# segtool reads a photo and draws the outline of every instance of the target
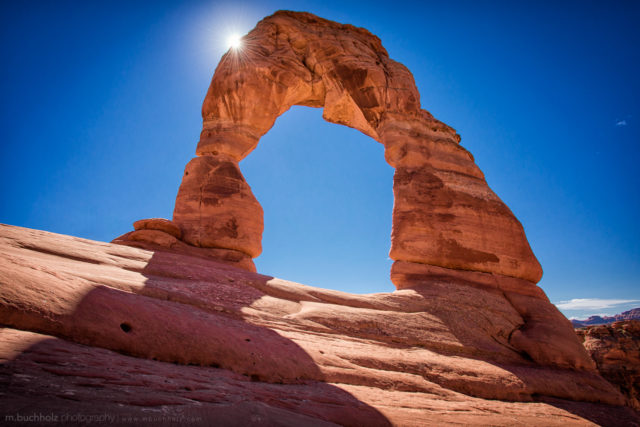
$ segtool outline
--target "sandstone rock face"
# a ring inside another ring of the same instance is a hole
[[[221,248],[236,250],[245,253],[255,259],[261,252],[261,237],[263,229],[263,211],[241,173],[237,161],[221,156],[205,156],[192,159],[186,167],[184,175],[176,201],[173,220],[184,232],[183,241],[198,247]]]
[[[619,388],[629,401],[629,405],[640,411],[640,320],[635,320],[616,321],[610,325],[589,326],[585,328],[575,330],[582,340],[585,347],[595,362],[602,376]]]
[[[115,243],[151,249],[158,247],[214,258],[231,265],[251,271],[256,271],[252,258],[257,257],[261,252],[261,237],[263,229],[263,211],[243,177],[235,160],[224,156],[207,156],[193,158],[186,167],[176,202],[173,221],[159,218],[138,220],[134,224],[134,231],[114,239]]]
[[[173,252],[188,254],[199,257],[209,258],[253,272],[257,271],[250,256],[243,252],[229,249],[213,248],[201,248],[187,244],[165,231],[156,229],[140,229],[125,234],[113,240],[112,243],[153,250],[161,249]],[[147,220],[141,220],[134,223],[134,225]],[[163,219],[163,221],[170,222],[169,220]],[[163,227],[167,226],[163,222]]]
[[[430,425],[633,425],[640,421],[617,390],[580,358],[589,358],[574,334],[573,339],[581,353],[553,333],[553,326],[561,330],[564,326],[531,283],[525,294],[512,291],[522,286],[487,273],[453,278],[436,270],[429,271],[427,284],[390,293],[355,295],[319,289],[245,271],[201,255],[202,247],[192,254],[157,245],[152,250],[111,244],[16,227],[0,226],[0,417],[38,413],[99,415],[107,413],[117,418],[114,425],[139,425],[143,417],[156,417],[155,425],[343,425],[347,426]],[[410,262],[397,274],[417,274]]]
[[[150,219],[145,219],[139,220],[133,223],[134,229],[135,231],[144,230],[154,230],[161,231],[174,237],[179,240],[182,236],[181,228],[175,224],[171,221],[161,218],[152,218]]]
[[[454,130],[420,108],[420,97],[409,69],[390,58],[378,38],[364,29],[328,21],[307,13],[280,11],[260,22],[244,39],[244,47],[227,53],[218,65],[203,105],[203,128],[197,150],[201,160],[194,159],[186,169],[199,169],[194,175],[185,176],[176,203],[174,221],[179,224],[189,244],[239,250],[254,257],[258,254],[263,222],[257,204],[238,171],[232,179],[238,197],[227,197],[228,185],[217,186],[223,178],[210,171],[215,162],[237,163],[251,152],[278,117],[294,105],[322,107],[325,120],[357,129],[384,145],[386,161],[395,168],[393,221],[390,256],[393,260],[460,270],[493,273],[537,283],[543,271],[530,248],[521,225],[504,203],[491,191],[469,152],[459,145],[460,138]],[[201,179],[206,179],[211,188],[204,194],[201,190]]]

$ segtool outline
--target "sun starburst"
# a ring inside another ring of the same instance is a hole
[[[231,34],[227,39],[227,43],[229,47],[230,48],[236,50],[241,49],[243,45],[243,43],[242,36],[238,34]]]

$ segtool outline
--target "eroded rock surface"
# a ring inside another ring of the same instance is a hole
[[[279,116],[295,105],[323,108],[323,117],[328,121],[357,129],[384,145],[386,161],[395,168],[393,221],[390,256],[393,260],[456,270],[491,273],[537,283],[543,273],[530,248],[522,226],[509,209],[488,186],[472,155],[459,144],[459,134],[420,107],[420,97],[412,75],[406,67],[391,59],[378,38],[366,30],[326,20],[308,13],[280,11],[261,21],[243,40],[243,47],[226,53],[217,67],[203,105],[203,128],[196,152],[198,156],[188,164],[177,198],[173,219],[184,235],[183,242],[197,247],[235,250],[254,258],[261,252],[262,211],[241,174],[237,163],[250,153]]]
[[[640,320],[626,320],[615,322],[609,325],[588,326],[584,328],[575,330],[579,337],[583,340],[583,344],[595,362],[602,376],[619,388],[629,401],[629,405],[640,411]]]
[[[639,421],[630,409],[622,407],[625,398],[586,363],[588,357],[574,334],[575,349],[570,343],[547,342],[552,336],[531,334],[525,326],[531,321],[543,322],[552,334],[554,315],[539,309],[540,296],[511,293],[507,285],[490,287],[478,281],[430,279],[430,285],[388,293],[356,295],[310,287],[238,269],[209,258],[161,249],[151,251],[9,226],[0,226],[0,322],[5,328],[0,331],[2,415],[46,410],[91,413],[107,412],[121,416],[198,416],[202,426],[218,418],[222,424],[347,425],[441,425],[445,423],[496,425],[571,425],[631,423]]]

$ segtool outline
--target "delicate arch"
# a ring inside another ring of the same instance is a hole
[[[390,257],[396,261],[392,270],[392,279],[398,287],[409,286],[419,276],[450,274],[458,270],[492,273],[537,282],[543,273],[528,244],[521,224],[488,186],[469,152],[459,145],[460,138],[454,130],[420,108],[420,98],[411,73],[401,64],[390,59],[379,39],[366,30],[325,20],[307,13],[280,11],[260,22],[244,39],[244,49],[226,53],[216,70],[202,107],[203,128],[194,159],[188,165],[177,197],[173,220],[182,230],[182,241],[194,246],[229,251],[236,257],[254,258],[261,253],[262,209],[241,174],[238,163],[256,147],[260,138],[272,127],[277,117],[294,105],[324,107],[323,117],[328,121],[357,129],[384,145],[386,161],[395,168],[393,220]]]

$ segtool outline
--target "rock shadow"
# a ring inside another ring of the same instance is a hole
[[[202,425],[256,425],[325,425],[329,423],[351,426],[390,426],[390,422],[380,411],[364,403],[340,388],[323,382],[323,375],[314,360],[300,346],[269,328],[249,323],[242,313],[265,294],[257,289],[272,278],[247,272],[206,259],[163,251],[155,251],[144,268],[124,268],[144,276],[144,287],[122,282],[97,286],[83,296],[73,312],[58,319],[43,319],[23,325],[13,323],[7,326],[53,335],[66,341],[41,337],[26,349],[2,364],[3,397],[12,396],[1,405],[3,415],[49,411],[52,415],[111,413],[120,417],[145,415],[138,408],[162,412],[167,420],[173,415],[200,417]],[[32,378],[31,385],[14,381],[27,375]],[[70,384],[74,394],[65,395],[63,390]],[[197,387],[185,383],[193,383],[193,375],[198,376]],[[255,282],[256,287],[243,284],[244,280]],[[128,373],[121,377],[121,368]]]
[[[491,365],[509,373],[517,380],[493,384],[478,382],[468,382],[461,387],[442,385],[470,396],[507,401],[530,401],[545,403],[600,425],[640,425],[640,417],[633,409],[625,406],[616,389],[596,372],[558,366],[535,359],[540,356],[536,353],[531,354],[509,341],[513,333],[524,325],[516,324],[514,329],[504,335],[498,330],[520,317],[509,319],[505,317],[510,310],[517,316],[522,316],[521,321],[532,323],[532,328],[542,320],[529,318],[514,307],[510,307],[511,302],[502,292],[486,288],[477,284],[451,281],[451,283],[424,283],[411,289],[422,298],[434,304],[426,310],[440,319],[465,350],[462,354],[451,348],[433,348],[426,344],[425,348],[446,356],[461,356]],[[538,337],[548,338],[544,328],[530,339]],[[561,342],[558,348],[549,348],[550,355],[563,349]],[[552,345],[541,340],[537,346]],[[565,362],[571,360],[568,354]],[[548,324],[554,324],[548,318]]]

